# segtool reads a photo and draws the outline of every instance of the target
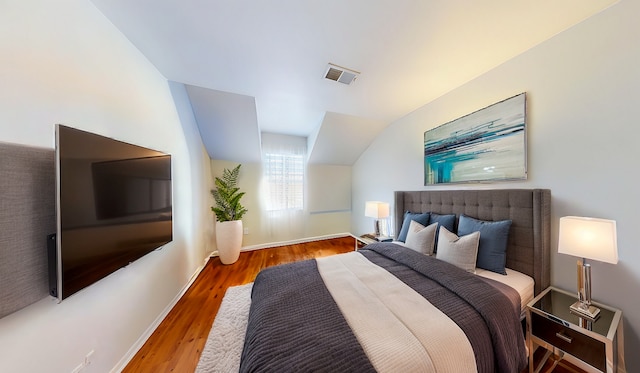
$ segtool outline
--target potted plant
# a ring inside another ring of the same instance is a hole
[[[211,190],[216,206],[210,207],[216,216],[217,221],[216,226],[216,242],[220,259],[223,264],[233,264],[238,259],[242,243],[243,227],[241,218],[247,211],[240,202],[245,193],[240,191],[237,185],[241,163],[238,166],[231,170],[224,168],[222,178],[215,176],[215,189]]]

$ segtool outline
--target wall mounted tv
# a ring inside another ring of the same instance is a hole
[[[55,265],[50,265],[50,294],[62,300],[171,241],[172,237],[172,188],[171,155],[62,125],[56,125],[57,229],[51,256]]]

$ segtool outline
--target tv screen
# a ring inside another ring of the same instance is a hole
[[[56,287],[51,294],[62,300],[167,243],[172,240],[172,196],[171,155],[62,125],[56,125],[57,196],[57,225],[56,248],[57,252]]]

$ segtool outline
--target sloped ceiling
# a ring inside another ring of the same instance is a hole
[[[169,80],[186,84],[203,138],[211,157],[239,161],[255,158],[256,133],[269,132],[313,138],[311,160],[320,163],[348,164],[354,161],[356,149],[363,150],[384,126],[609,6],[617,1],[610,0],[492,0],[478,1],[456,0],[323,0],[232,0],[91,0],[96,6],[158,69]],[[349,86],[322,78],[329,62],[361,72],[357,80]],[[366,122],[371,126],[366,137],[357,129]],[[240,138],[245,145],[239,149],[236,138]]]
[[[185,85],[197,123],[208,153],[212,159],[223,160],[245,163],[255,163],[260,162],[261,156],[260,135],[257,118],[255,101],[254,97],[208,89],[190,85]]]
[[[352,165],[378,134],[383,129],[386,127],[387,123],[383,121],[379,121],[353,116],[331,112],[327,112],[324,117],[318,129],[310,138],[309,145],[310,153],[308,162],[314,164]]]

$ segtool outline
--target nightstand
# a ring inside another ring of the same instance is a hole
[[[373,234],[364,234],[356,238],[356,250],[364,247],[369,244],[377,242],[390,242],[394,239],[392,237],[384,236],[377,236],[377,237]]]
[[[553,287],[549,287],[532,300],[527,306],[527,342],[529,350],[529,373],[538,372],[552,353],[561,359],[565,359],[580,368],[588,372],[601,372],[614,373],[617,368],[617,347],[618,329],[621,325],[622,311],[594,302],[592,303],[601,309],[599,317],[594,321],[580,317],[570,311],[570,305],[576,301],[577,295]],[[548,350],[539,367],[534,367],[533,356],[535,351],[539,346]]]

